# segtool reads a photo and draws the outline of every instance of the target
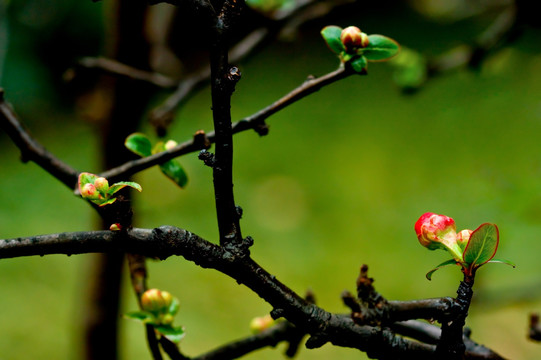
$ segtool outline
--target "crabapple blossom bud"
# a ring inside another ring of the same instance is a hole
[[[109,230],[114,231],[120,231],[122,228],[121,224],[117,223],[113,223],[115,224],[111,224]]]
[[[259,333],[267,329],[272,326],[275,322],[275,320],[270,316],[272,315],[268,314],[266,316],[253,318],[250,323],[250,328],[253,333]]]
[[[81,189],[81,194],[83,198],[91,199],[97,199],[99,198],[99,194],[94,184],[88,183],[86,183]]]
[[[431,250],[442,248],[448,250],[456,260],[462,261],[462,250],[457,242],[456,226],[454,220],[449,217],[428,212],[422,215],[415,224],[415,229],[419,242],[424,246]]]
[[[369,43],[369,39],[367,35],[361,31],[358,27],[354,26],[350,26],[342,30],[341,34],[340,39],[342,43],[348,51],[358,48],[362,48],[367,47]]]
[[[163,315],[161,319],[161,323],[167,325],[171,325],[174,320],[174,315],[168,313],[164,315]]]
[[[463,229],[465,230],[461,230],[457,235],[457,241],[461,248],[464,250],[469,241],[470,238],[473,231],[468,229]]]
[[[172,140],[168,140],[165,144],[164,146],[166,150],[170,150],[178,145],[178,143],[176,141]]]
[[[161,291],[158,289],[148,289],[141,297],[141,301],[142,309],[154,313],[158,313],[167,311],[172,302],[173,298],[169,292],[165,291]]]
[[[99,177],[94,180],[94,184],[95,188],[99,191],[106,192],[109,188],[109,184],[107,179],[103,177]]]

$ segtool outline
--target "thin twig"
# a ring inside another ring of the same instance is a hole
[[[168,89],[175,88],[178,84],[180,82],[171,78],[161,74],[138,69],[115,60],[103,57],[84,57],[78,61],[76,66],[85,69],[96,69],[106,73],[125,77],[134,80],[143,81],[154,85],[161,88]]]
[[[310,78],[301,85],[277,101],[261,110],[237,122],[232,125],[232,133],[235,134],[246,130],[255,129],[261,134],[265,133],[266,127],[264,123],[265,119],[306,96],[319,90],[323,87],[345,78],[354,73],[346,68],[341,68],[317,78]],[[184,142],[169,150],[143,158],[127,162],[119,166],[103,172],[100,175],[109,179],[115,181],[180,156],[206,148],[206,145],[196,140],[192,139]],[[215,131],[207,133],[207,138],[210,144],[215,142]]]

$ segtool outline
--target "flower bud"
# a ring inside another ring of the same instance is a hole
[[[161,323],[165,325],[169,325],[173,323],[174,319],[174,315],[168,313],[164,315],[163,315],[161,319]]]
[[[141,297],[141,301],[142,309],[154,313],[166,312],[171,304],[173,299],[170,293],[166,291],[161,291],[157,289],[148,289]]]
[[[121,224],[117,223],[113,223],[115,224],[111,224],[109,230],[112,231],[120,231],[122,228]]]
[[[469,241],[470,238],[473,231],[468,229],[463,229],[465,230],[461,230],[457,235],[457,241],[462,250],[464,250]]]
[[[109,188],[109,184],[107,179],[103,177],[99,177],[95,179],[94,184],[95,188],[99,191],[103,192],[107,192]]]
[[[91,183],[86,183],[81,189],[81,197],[89,199],[94,200],[99,198],[99,194],[97,191],[95,186]]]
[[[250,328],[253,333],[259,333],[269,328],[273,325],[274,325],[275,321],[268,313],[266,316],[253,318],[250,323]]]
[[[177,146],[179,144],[176,141],[172,140],[168,140],[165,144],[164,146],[166,150],[170,150]]]
[[[424,246],[431,250],[442,248],[448,250],[455,259],[462,262],[462,251],[457,242],[456,226],[454,220],[449,217],[432,213],[425,213],[419,218],[415,224],[415,229],[419,242]]]
[[[357,48],[363,48],[369,46],[369,39],[367,35],[361,31],[358,27],[354,26],[350,26],[342,30],[341,34],[340,39],[342,43],[345,47],[348,52]]]

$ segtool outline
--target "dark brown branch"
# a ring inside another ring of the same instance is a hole
[[[253,31],[237,44],[229,51],[229,58],[231,63],[237,63],[258,51],[266,44],[270,42],[283,31],[291,32],[307,21],[313,18],[314,13],[319,15],[328,13],[332,8],[352,2],[354,0],[346,0],[321,2],[317,0],[299,0],[290,8],[278,11],[273,16],[274,21],[264,26]],[[173,93],[160,105],[151,112],[150,117],[151,122],[160,128],[167,127],[174,117],[176,110],[197,90],[201,88],[210,81],[210,67],[206,67],[195,73],[189,75],[178,84],[177,90]]]
[[[396,322],[390,327],[397,333],[423,342],[429,344],[438,344],[441,334],[441,329],[438,327],[424,322],[413,320],[402,322]],[[487,348],[482,345],[478,344],[466,336],[463,336],[463,340],[466,346],[465,358],[470,359],[480,359],[501,360],[505,359],[498,354]]]
[[[442,331],[440,340],[437,347],[437,354],[443,360],[458,360],[462,359],[465,349],[465,345],[463,339],[463,330],[473,294],[472,288],[474,283],[474,277],[465,275],[464,280],[460,284],[457,293],[456,303],[460,307],[460,311],[456,314],[442,321]]]
[[[280,342],[288,342],[292,337],[296,337],[300,331],[286,321],[283,321],[270,328],[258,334],[241,339],[219,347],[202,355],[192,358],[192,360],[224,360],[235,359],[259,349],[269,346],[273,347],[277,346]],[[293,354],[288,357],[292,357]]]
[[[5,240],[0,240],[0,258],[53,254],[77,254],[93,252],[134,253],[164,259],[173,255],[180,255],[204,268],[213,268],[233,278],[239,283],[244,284],[275,308],[274,314],[279,313],[300,329],[312,335],[312,340],[306,344],[310,347],[318,347],[329,341],[338,346],[351,347],[364,351],[377,358],[403,358],[405,354],[421,359],[434,359],[435,345],[418,343],[398,337],[391,331],[377,327],[356,325],[348,315],[332,314],[305,300],[288,288],[247,256],[237,256],[226,249],[211,243],[185,230],[169,226],[164,226],[154,229],[130,229],[123,235],[109,231],[65,233]],[[468,350],[466,358],[495,358],[493,357],[480,357],[477,351],[472,352],[467,342]]]
[[[21,158],[23,162],[32,161],[34,162],[69,188],[73,189],[77,182],[79,172],[60,160],[48,151],[30,135],[24,125],[20,122],[12,108],[4,101],[4,91],[0,87],[0,127],[5,131],[15,144],[21,150]]]
[[[237,122],[232,125],[232,133],[235,134],[247,130],[256,129],[260,134],[264,134],[266,128],[264,120],[279,111],[310,94],[315,92],[326,86],[353,74],[349,69],[339,68],[339,69],[318,78],[310,78],[301,85],[277,101],[254,114],[243,119]],[[196,140],[189,140],[178,145],[170,150],[143,158],[130,161],[124,164],[101,173],[100,175],[105,177],[112,181],[116,181],[151,167],[165,162],[176,157],[204,149],[208,146]],[[210,144],[216,142],[214,131],[207,133],[207,138]]]
[[[233,184],[233,136],[231,118],[231,97],[237,82],[240,78],[240,73],[237,68],[229,65],[228,46],[230,29],[239,15],[245,2],[241,0],[225,0],[219,15],[216,20],[210,54],[211,85],[212,110],[215,133],[215,152],[213,170],[213,179],[220,245],[224,246],[241,244],[242,238],[238,214],[234,199]]]

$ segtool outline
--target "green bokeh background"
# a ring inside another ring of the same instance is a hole
[[[349,78],[330,86],[270,117],[271,134],[263,138],[251,131],[236,135],[234,177],[236,202],[244,208],[243,234],[254,236],[253,258],[299,294],[312,288],[321,307],[334,312],[347,312],[339,297],[344,288],[353,291],[360,264],[368,264],[377,289],[390,300],[453,296],[460,279],[459,269],[447,268],[435,274],[431,283],[423,275],[448,257],[443,251],[430,252],[418,245],[412,225],[423,212],[430,211],[454,217],[458,228],[475,228],[483,222],[497,223],[502,238],[497,256],[516,262],[516,270],[500,265],[485,266],[477,275],[474,301],[467,322],[476,341],[488,345],[509,359],[539,359],[541,347],[526,340],[528,313],[541,310],[541,241],[541,149],[538,138],[541,131],[541,63],[539,31],[530,29],[512,46],[487,60],[479,73],[463,70],[433,80],[415,96],[402,96],[392,81],[392,69],[386,64],[369,64],[369,76]],[[9,17],[0,17],[0,25],[9,30],[9,41],[1,81],[7,97],[36,138],[60,158],[81,171],[98,172],[98,140],[94,126],[77,118],[67,101],[59,76],[76,56],[99,54],[102,3],[49,1],[53,15],[37,11],[39,2],[18,0],[10,2]],[[0,359],[79,359],[81,352],[81,328],[91,255],[0,260]],[[248,334],[250,319],[267,313],[271,307],[246,288],[220,273],[200,268],[178,257],[162,262],[149,262],[150,284],[175,294],[182,305],[176,322],[187,328],[181,349],[193,356]],[[92,229],[97,220],[88,206],[33,163],[21,164],[18,151],[5,134],[0,131],[0,238]],[[240,65],[243,75],[234,95],[232,111],[234,120],[249,115],[301,84],[308,74],[321,75],[335,69],[338,63],[318,35],[321,23],[306,26],[294,41],[277,43]],[[211,171],[191,154],[180,159],[191,177],[188,187],[182,191],[153,168],[135,177],[145,190],[135,197],[137,227],[152,227],[169,224],[185,228],[214,242],[217,236]],[[389,10],[374,8],[346,19],[330,18],[328,24],[358,25],[368,33],[384,33],[404,45],[431,55],[469,41],[490,22],[491,17],[447,23],[426,19],[399,4]],[[197,129],[212,130],[208,88],[197,94],[179,113],[169,137],[183,142]],[[122,359],[149,359],[141,324],[121,319]],[[301,349],[298,359],[359,359],[358,351],[327,346],[317,350]],[[125,280],[123,311],[136,310],[136,302]],[[249,355],[246,359],[281,359],[282,354],[266,349]],[[50,62],[46,50],[66,52],[57,62]],[[35,22],[47,14],[54,20],[39,26]]]

